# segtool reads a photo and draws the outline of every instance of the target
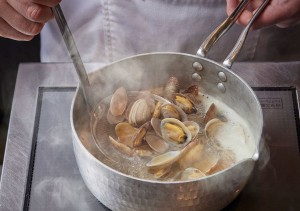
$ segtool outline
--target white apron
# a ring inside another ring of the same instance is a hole
[[[226,12],[226,0],[89,0],[85,1],[79,0],[67,0],[61,2],[61,6],[65,15],[76,42],[79,50],[84,62],[94,62],[107,63],[133,55],[142,53],[155,52],[180,52],[194,54],[207,36],[227,17]],[[245,44],[237,59],[239,61],[287,60],[300,58],[300,53],[298,49],[292,49],[288,48],[286,37],[282,37],[276,28],[272,28],[263,30],[251,31],[248,36]],[[53,20],[45,26],[41,34],[41,62],[71,62],[55,21]],[[234,25],[230,31],[226,33],[210,51],[207,57],[218,61],[222,61],[230,51],[237,39],[242,29],[242,26]],[[297,31],[300,36],[300,29],[299,25],[291,30]],[[285,36],[294,36],[296,40],[296,34],[289,33]],[[278,37],[274,34],[274,30],[280,36]],[[283,56],[281,50],[285,51]]]

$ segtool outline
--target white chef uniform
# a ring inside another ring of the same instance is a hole
[[[195,54],[197,50],[206,37],[227,17],[226,12],[226,0],[89,0],[85,1],[79,0],[67,0],[60,3],[74,37],[84,62],[96,62],[107,63],[133,55],[142,53],[155,52],[181,52]],[[278,29],[274,27],[263,30],[250,31],[244,46],[238,57],[238,61],[289,60],[296,60],[300,54],[299,49],[291,49],[287,43],[295,48],[295,43],[291,44],[291,39],[300,35],[300,25],[287,29]],[[70,61],[67,51],[55,21],[53,20],[45,26],[41,34],[41,58],[42,62],[66,62]],[[242,30],[242,26],[234,25],[230,31],[226,33],[211,50],[208,55],[209,58],[219,61],[223,60],[232,48]],[[285,39],[290,36],[289,40]],[[284,33],[286,37],[282,37]]]

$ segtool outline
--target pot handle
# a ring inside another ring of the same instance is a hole
[[[230,28],[236,21],[239,16],[243,11],[247,4],[248,4],[249,0],[242,0],[232,14],[219,26],[213,31],[203,43],[200,47],[197,52],[197,56],[204,57],[205,57],[209,50],[224,33],[227,32]],[[265,8],[270,1],[271,0],[265,0],[259,7],[254,14],[247,25],[242,32],[237,41],[235,45],[224,61],[223,65],[228,68],[231,68],[232,65],[237,56],[241,49],[245,41],[247,35],[252,25],[255,20],[261,13]]]

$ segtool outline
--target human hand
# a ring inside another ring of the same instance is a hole
[[[53,18],[53,14],[50,8],[57,5],[61,0],[0,0],[0,37],[11,38],[9,39],[28,41],[32,39],[35,35],[39,34],[43,27],[46,22]]]
[[[256,29],[261,28],[267,26],[275,25],[279,27],[284,28],[288,27],[300,21],[300,0],[271,0],[270,2],[262,13],[253,24],[253,28]],[[250,0],[249,4],[238,19],[237,23],[241,25],[246,26],[249,21],[253,15],[256,9],[262,4],[263,0]],[[240,0],[227,0],[227,14],[231,14],[238,4]]]

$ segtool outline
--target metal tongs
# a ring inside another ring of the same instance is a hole
[[[197,52],[197,55],[201,57],[205,57],[209,50],[217,41],[220,38],[225,34],[237,20],[238,18],[244,10],[249,2],[249,0],[242,0],[237,7],[227,19],[220,24],[220,26],[215,29],[207,38],[200,47]],[[224,61],[223,65],[228,68],[231,68],[233,62],[237,56],[241,49],[245,41],[247,35],[253,23],[265,8],[270,1],[271,0],[265,0],[259,7],[254,14],[247,25],[242,32],[237,41],[235,45]]]

